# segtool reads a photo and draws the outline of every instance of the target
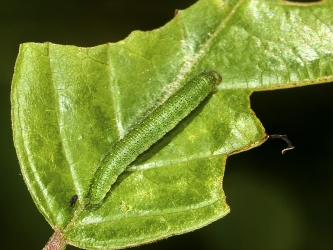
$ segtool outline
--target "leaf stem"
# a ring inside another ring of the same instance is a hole
[[[54,233],[49,240],[43,249],[44,250],[63,250],[66,248],[67,244],[67,243],[63,238],[62,231],[61,233],[60,229],[56,229]]]

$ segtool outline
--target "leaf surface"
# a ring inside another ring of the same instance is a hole
[[[84,248],[104,249],[121,248],[137,245],[200,228],[226,215],[229,210],[222,187],[225,162],[228,155],[257,146],[266,139],[264,129],[250,108],[249,97],[253,91],[283,88],[332,81],[333,26],[331,1],[308,5],[289,4],[278,1],[235,1],[201,0],[190,8],[177,14],[174,19],[160,29],[149,32],[134,32],[126,39],[117,43],[88,48],[61,45],[28,43],[21,45],[12,85],[12,113],[14,140],[24,179],[38,208],[53,228],[70,244]],[[203,70],[214,69],[222,74],[223,81],[216,91],[174,129],[133,162],[112,187],[101,205],[90,205],[86,198],[96,169],[102,158],[112,146],[188,80]],[[74,194],[80,197],[73,208],[68,205]]]

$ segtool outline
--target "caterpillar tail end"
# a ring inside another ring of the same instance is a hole
[[[88,196],[89,202],[89,203],[94,205],[98,204],[102,202],[106,195],[107,191],[102,191],[97,189],[97,190],[94,188],[92,188]]]

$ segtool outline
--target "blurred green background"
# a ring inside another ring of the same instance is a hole
[[[139,247],[140,250],[149,249],[221,249],[225,250],[292,249],[333,249],[333,207],[332,196],[333,186],[332,151],[333,147],[332,118],[333,110],[332,101],[333,84],[323,84],[307,87],[254,93],[251,97],[251,105],[268,133],[287,134],[297,148],[283,156],[280,152],[285,145],[281,140],[270,140],[257,148],[228,158],[224,182],[224,187],[231,210],[230,214],[206,227],[184,235],[172,237],[152,244]],[[22,179],[12,139],[10,115],[10,88],[14,65],[20,43],[50,41],[54,43],[81,46],[93,46],[109,42],[116,42],[125,38],[133,30],[150,30],[160,27],[173,18],[175,9],[185,9],[195,2],[194,0],[144,0],[138,1],[123,0],[67,1],[17,0],[15,1],[2,1],[0,11],[0,60],[1,72],[0,76],[1,98],[1,157],[2,161],[1,174],[1,249],[42,249],[53,231],[36,208]]]

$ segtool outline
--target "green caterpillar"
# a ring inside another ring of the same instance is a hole
[[[117,177],[124,171],[126,167],[140,155],[172,129],[193,110],[195,109],[222,80],[221,74],[213,70],[205,71],[189,81],[166,101],[155,110],[145,119],[135,127],[122,139],[112,147],[110,151],[106,154],[96,172],[90,190],[90,203],[95,204],[99,203],[110,189],[112,184],[116,181]]]

